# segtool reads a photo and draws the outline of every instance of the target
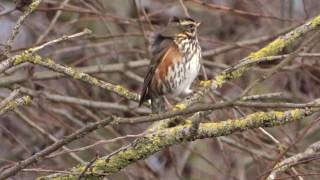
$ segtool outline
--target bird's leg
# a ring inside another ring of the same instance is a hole
[[[167,96],[163,96],[164,102],[165,100],[166,106],[169,108],[167,109],[172,109],[173,106],[172,105],[166,97]]]

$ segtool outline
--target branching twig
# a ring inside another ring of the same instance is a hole
[[[166,147],[184,142],[211,137],[216,137],[228,135],[235,132],[239,132],[260,127],[271,127],[284,124],[301,119],[314,113],[320,109],[316,108],[317,109],[298,109],[282,112],[257,112],[237,120],[229,120],[216,123],[206,123],[200,124],[195,137],[192,131],[192,124],[180,125],[172,128],[168,128],[154,132],[155,133],[148,134],[144,137],[138,139],[128,146],[123,148],[109,156],[103,157],[97,160],[92,166],[92,171],[86,175],[89,177],[94,177],[95,173],[102,174],[112,174],[117,172],[128,165],[137,161],[137,160],[144,159],[150,155]],[[54,174],[49,176],[41,178],[39,179],[57,179],[61,178],[66,179],[74,179],[73,175],[58,174]],[[82,170],[83,166],[78,166],[70,170],[75,173],[76,173]]]
[[[104,89],[115,93],[129,100],[132,100],[138,102],[139,100],[139,95],[130,91],[122,86],[118,85],[114,85],[110,83],[100,80],[82,72],[80,72],[73,68],[64,66],[60,64],[55,63],[54,61],[48,58],[43,58],[40,56],[36,54],[30,53],[29,51],[25,51],[25,52],[19,55],[15,56],[13,63],[15,65],[17,65],[25,62],[29,62],[34,64],[39,65],[52,70],[56,72],[62,73],[74,79],[79,80],[94,86],[100,87]]]
[[[303,152],[299,153],[281,161],[282,162],[278,163],[272,171],[268,178],[268,180],[273,180],[275,179],[277,174],[281,172],[283,172],[297,164],[303,159],[314,156],[315,155],[320,152],[320,143],[319,141],[311,145]]]
[[[136,138],[141,137],[147,134],[145,132],[140,134],[134,135],[130,135],[122,136],[108,140],[100,140],[94,143],[80,148],[67,150],[64,150],[60,152],[58,152],[47,157],[50,158],[51,158],[72,152],[77,152],[86,150],[94,147],[100,145],[112,143],[117,142],[124,139],[131,138]]]
[[[16,89],[12,91],[9,95],[9,96],[2,100],[1,99],[0,105],[0,109],[3,109],[8,103],[19,95],[20,91],[20,89]]]
[[[48,42],[43,44],[37,47],[35,47],[25,51],[25,53],[27,53],[31,55],[41,49],[49,45],[50,45],[61,42],[62,41],[70,39],[81,36],[86,35],[91,33],[91,31],[87,29],[85,29],[85,30],[79,33],[73,34],[74,35],[64,36],[62,37]],[[18,58],[21,56],[19,55],[15,55],[17,56],[12,57],[0,62],[0,73],[4,72],[6,70],[11,67],[18,64],[16,64],[17,57]]]
[[[274,16],[272,16],[261,14],[256,13],[252,12],[249,12],[238,9],[234,9],[230,7],[223,6],[210,3],[204,2],[200,0],[192,0],[190,1],[200,5],[207,7],[211,9],[219,10],[223,11],[227,11],[233,13],[246,16],[251,16],[255,17],[262,18],[272,19],[280,21],[293,21],[295,20],[279,18]]]
[[[287,33],[293,29],[293,27],[289,27],[275,34],[271,35],[262,36],[255,38],[252,39],[239,41],[229,45],[227,45],[213,49],[203,51],[202,54],[205,57],[209,56],[213,56],[235,49],[235,48],[244,47],[250,46],[265,42],[270,41],[278,37],[279,36],[284,34]]]
[[[66,35],[59,38],[45,43],[39,46],[35,47],[29,50],[33,52],[31,53],[34,53],[48,46],[59,43],[60,42],[68,40],[79,37],[91,34],[92,32],[92,31],[88,29],[84,29],[83,31],[75,34],[70,35]]]
[[[24,97],[17,98],[13,100],[12,100],[5,105],[7,106],[5,106],[1,109],[0,110],[0,116],[9,111],[11,111],[15,109],[20,106],[27,105],[31,102],[31,97],[29,96],[22,96]]]
[[[320,32],[317,32],[310,37],[297,49],[282,61],[277,65],[270,70],[267,74],[267,75],[261,77],[257,79],[253,82],[244,90],[240,96],[241,97],[242,97],[248,93],[258,84],[261,82],[262,82],[270,77],[276,73],[284,66],[295,58],[300,52],[300,51],[305,50],[307,51],[308,49],[312,48],[317,41],[315,41],[318,37],[320,33]]]
[[[24,121],[30,126],[52,141],[55,142],[59,141],[58,140],[58,139],[49,133],[44,129],[38,125],[29,118],[22,112],[18,110],[15,110],[15,113]],[[71,152],[70,151],[70,156],[80,163],[84,163],[85,161],[77,155],[75,153]],[[62,146],[63,149],[67,151],[71,150],[68,147],[64,146]]]
[[[4,55],[8,57],[9,57],[9,53],[12,47],[14,40],[18,33],[20,28],[27,17],[28,16],[38,7],[42,0],[32,0],[32,2],[26,9],[23,14],[18,20],[12,31],[10,36],[6,43],[5,48]]]
[[[133,110],[140,113],[147,113],[150,112],[143,109],[144,108],[133,107],[131,108],[127,106],[116,103],[105,102],[103,101],[98,101],[90,100],[79,98],[63,95],[56,94],[44,91],[35,91],[31,89],[20,87],[21,92],[29,95],[33,97],[40,96],[56,102],[64,103],[68,103],[81,105],[92,108],[102,109],[106,109],[124,111],[131,111]]]
[[[141,67],[149,65],[149,61],[145,59],[141,60],[135,61],[131,61],[127,63],[119,63],[104,65],[95,65],[77,68],[75,68],[77,71],[90,74],[99,73],[103,73],[120,72],[126,69],[135,69]],[[60,73],[52,71],[42,71],[40,72],[36,72],[30,77],[34,80],[45,80],[64,77],[67,75]],[[30,78],[22,74],[15,74],[17,75],[7,76],[0,78],[0,86],[10,85],[10,84],[22,82]]]
[[[293,43],[297,42],[310,31],[319,29],[320,24],[320,15],[313,18],[313,19],[291,31],[283,36],[281,36],[269,44],[265,47],[253,53],[252,53],[247,57],[241,60],[240,62],[244,62],[245,61],[250,62],[250,61],[254,62],[260,59],[265,57],[278,55],[280,53],[286,48],[293,45]],[[240,64],[233,67],[224,71],[215,77],[215,82],[218,87],[222,86],[227,80],[230,80],[238,78],[242,76],[246,71],[246,70],[252,66],[252,64],[244,65],[240,65],[241,63]]]
[[[48,27],[45,31],[45,32],[41,34],[37,40],[36,44],[37,43],[40,43],[47,35],[52,29],[60,16],[62,13],[61,9],[60,11],[59,9],[55,14],[55,15],[50,23]],[[59,8],[63,8],[67,3],[68,5],[69,0],[65,0],[60,4]]]

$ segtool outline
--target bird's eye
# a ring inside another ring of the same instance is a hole
[[[187,25],[188,30],[189,29],[192,29],[194,27],[191,23],[190,25]]]

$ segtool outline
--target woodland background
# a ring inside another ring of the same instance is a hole
[[[148,32],[164,29],[172,15],[180,17],[189,15],[202,23],[199,29],[199,36],[203,57],[203,69],[193,87],[195,92],[210,79],[214,79],[227,69],[239,63],[246,57],[264,47],[278,37],[290,31],[319,15],[320,9],[320,1],[316,0],[187,0],[61,0],[44,0],[32,7],[37,0],[21,0],[16,3],[8,0],[0,0],[0,58],[4,62],[31,49],[44,59],[48,57],[47,65],[39,65],[41,60],[30,63],[13,63],[0,74],[0,110],[0,175],[18,162],[27,158],[82,128],[110,117],[137,118],[151,114],[148,106],[138,107],[136,96],[126,93],[125,88],[134,93],[140,92],[150,57],[148,49]],[[201,113],[196,121],[207,122],[218,122],[230,119],[238,119],[256,112],[266,112],[283,111],[299,108],[306,111],[306,116],[293,123],[262,129],[234,131],[231,135],[204,139],[200,140],[188,139],[161,147],[161,152],[146,154],[145,160],[124,163],[121,172],[101,174],[107,179],[204,179],[228,180],[263,179],[268,177],[276,165],[289,159],[290,165],[277,175],[277,179],[319,179],[320,174],[319,151],[319,117],[318,110],[314,110],[308,115],[310,103],[320,96],[319,38],[317,25],[310,34],[304,33],[280,50],[276,49],[272,55],[288,55],[279,57],[272,56],[271,61],[263,60],[246,69],[238,75],[234,74],[223,86],[214,87],[200,99],[192,103],[196,109],[198,104],[203,107],[238,97],[252,85],[243,101],[254,102],[249,106],[243,107],[239,104],[213,111],[209,108]],[[55,173],[69,174],[69,169],[85,162],[90,162],[75,177],[86,178],[87,169],[99,159],[134,141],[145,136],[152,122],[137,123],[133,122],[106,126],[76,140],[41,158],[38,162],[19,169],[12,179],[30,179]],[[87,83],[80,80],[87,77],[77,76],[71,69],[69,75],[58,74],[56,67],[47,68],[54,63],[63,64],[66,68],[71,67],[116,86],[106,86]],[[16,36],[14,33],[18,23],[26,13],[26,18],[18,26]],[[259,107],[262,103],[274,103],[273,106]],[[295,161],[290,161],[297,154],[302,156]],[[184,97],[179,97],[172,102],[181,102]],[[310,153],[304,151],[313,143]],[[254,83],[258,79],[262,82]]]

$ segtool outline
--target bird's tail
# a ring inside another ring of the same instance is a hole
[[[151,95],[151,103],[152,113],[160,113],[165,112],[165,100],[163,96],[156,96],[156,97]]]

